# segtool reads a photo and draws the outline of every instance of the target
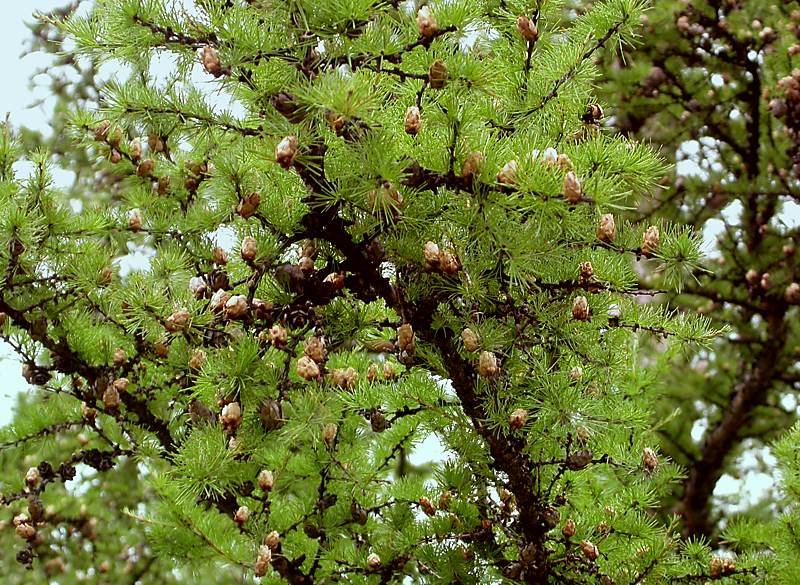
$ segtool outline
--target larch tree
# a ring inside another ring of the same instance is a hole
[[[765,486],[760,501],[747,503],[714,495],[721,477],[743,477],[755,470],[772,476],[774,461],[768,447],[797,421],[798,357],[797,307],[800,302],[797,261],[800,140],[798,121],[800,97],[800,7],[794,2],[768,4],[707,0],[699,2],[658,2],[644,21],[648,42],[604,60],[603,95],[616,97],[613,125],[627,137],[657,143],[665,157],[675,165],[660,195],[629,214],[631,220],[658,219],[717,232],[713,262],[697,272],[681,293],[665,297],[670,308],[701,313],[729,330],[711,345],[675,363],[655,410],[663,417],[680,408],[680,413],[659,429],[660,448],[686,471],[686,477],[662,506],[664,514],[679,513],[684,534],[746,548],[777,549],[776,537],[797,556],[796,519],[788,511],[780,493]],[[791,443],[798,447],[796,430],[780,440],[776,452],[786,457]],[[778,581],[797,582],[796,568]]]
[[[701,265],[697,232],[664,221],[630,222],[623,216],[652,194],[668,168],[652,148],[605,130],[604,108],[593,94],[599,64],[638,39],[644,6],[639,0],[607,0],[580,12],[555,1],[246,0],[240,1],[95,0],[90,10],[47,19],[39,31],[55,40],[68,68],[79,63],[96,95],[62,90],[60,105],[75,99],[62,130],[49,141],[4,127],[0,138],[1,338],[16,349],[34,391],[20,398],[13,424],[0,432],[4,528],[0,533],[0,556],[8,583],[399,583],[645,583],[760,580],[792,570],[792,547],[715,555],[705,541],[682,538],[680,521],[657,514],[684,474],[659,448],[659,431],[672,423],[658,411],[668,372],[687,350],[714,347],[717,331],[707,318],[652,302],[652,295],[679,292]],[[438,440],[443,455],[420,467],[408,459],[422,441]],[[78,173],[72,189],[57,189],[51,178],[52,158]],[[796,475],[791,436],[780,445],[788,495]],[[102,83],[93,76],[101,64],[112,64],[118,74]],[[25,178],[15,163],[25,160],[31,170]]]

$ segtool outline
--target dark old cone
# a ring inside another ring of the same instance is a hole
[[[280,428],[284,422],[281,404],[277,400],[269,399],[260,406],[259,411],[259,416],[266,431],[271,431]]]

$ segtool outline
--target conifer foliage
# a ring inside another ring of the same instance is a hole
[[[674,524],[659,524],[648,514],[681,472],[656,450],[650,406],[660,365],[688,343],[707,344],[713,334],[704,318],[660,310],[637,287],[643,271],[663,290],[675,290],[700,259],[695,234],[664,224],[629,224],[619,216],[661,178],[665,167],[651,149],[600,131],[603,111],[590,92],[598,55],[634,40],[643,7],[639,0],[608,0],[577,17],[558,2],[339,0],[199,1],[190,6],[161,0],[97,0],[89,14],[54,23],[72,40],[77,57],[126,65],[131,75],[103,84],[99,110],[74,110],[70,123],[77,150],[87,152],[101,180],[73,206],[52,186],[45,152],[26,153],[34,168],[30,179],[16,178],[13,163],[24,155],[9,128],[0,142],[3,338],[19,350],[26,380],[41,389],[23,401],[14,425],[2,432],[4,550],[15,550],[22,582],[75,582],[83,575],[109,583],[232,582],[292,583],[657,583],[750,575],[753,561],[712,558],[702,543],[683,543]],[[445,454],[422,468],[409,464],[408,453],[434,437]],[[649,370],[639,360],[640,342],[664,340]],[[136,249],[148,255],[146,268],[122,261]],[[156,61],[172,64],[168,80],[154,75]]]
[[[800,11],[796,2],[762,4],[708,0],[689,3],[657,1],[644,22],[648,42],[609,59],[603,73],[607,93],[616,97],[614,125],[623,133],[660,144],[663,154],[676,163],[676,173],[665,178],[664,191],[655,199],[640,206],[635,216],[676,221],[716,232],[714,258],[680,294],[666,297],[671,307],[693,310],[729,327],[728,333],[716,340],[711,351],[692,352],[674,363],[655,410],[665,416],[679,408],[681,412],[660,429],[662,447],[688,474],[677,491],[661,503],[665,513],[679,512],[685,534],[731,544],[739,549],[753,543],[751,518],[780,518],[781,493],[766,489],[758,500],[720,493],[718,482],[723,476],[745,478],[772,443],[797,422],[798,357],[797,306],[800,301],[800,286],[797,282],[799,139],[797,124],[800,100]],[[800,551],[789,521],[789,531],[772,528],[756,548],[792,550],[795,559]],[[796,569],[783,573],[770,572],[770,582],[797,583]],[[781,440],[780,452],[787,455],[786,443],[797,439],[796,431]],[[771,475],[772,463],[760,467]],[[776,535],[784,533],[778,546]]]

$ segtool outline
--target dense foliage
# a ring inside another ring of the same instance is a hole
[[[630,136],[655,142],[675,165],[662,193],[652,202],[639,207],[632,218],[661,218],[716,233],[713,262],[681,292],[666,299],[673,308],[697,311],[730,329],[710,347],[675,363],[657,409],[664,416],[679,407],[681,413],[660,429],[662,450],[688,471],[686,478],[671,497],[662,502],[663,511],[681,513],[685,534],[702,535],[716,542],[739,543],[753,539],[753,521],[777,520],[777,526],[766,523],[757,548],[768,551],[777,547],[779,538],[797,554],[798,546],[790,517],[781,518],[781,493],[763,488],[760,501],[740,501],[738,492],[726,498],[714,493],[722,476],[750,478],[756,472],[773,474],[775,462],[768,446],[791,427],[797,417],[797,304],[800,298],[797,274],[798,129],[800,12],[796,2],[765,4],[707,1],[690,3],[658,2],[644,21],[649,40],[620,58],[610,57],[606,63],[603,91],[617,99],[614,126]],[[788,437],[776,452],[785,454]],[[783,582],[797,581],[794,572]]]
[[[662,399],[688,351],[722,348],[707,318],[652,302],[652,297],[693,291],[700,266],[697,231],[664,221],[628,221],[625,214],[653,194],[668,168],[651,147],[614,135],[603,113],[619,107],[610,95],[601,107],[591,90],[604,60],[612,60],[640,34],[643,5],[636,0],[611,0],[577,12],[559,2],[336,0],[203,1],[187,7],[162,0],[96,0],[90,10],[51,20],[39,30],[70,51],[64,65],[82,71],[81,93],[62,92],[60,104],[72,101],[68,120],[50,141],[5,129],[0,146],[3,338],[17,349],[34,392],[22,398],[13,425],[2,431],[0,458],[7,530],[0,532],[0,552],[10,583],[221,583],[412,582],[646,583],[791,579],[792,544],[764,545],[770,525],[752,526],[736,560],[682,534],[681,520],[659,513],[680,487],[684,471],[658,450],[659,437],[678,424]],[[54,189],[50,176],[51,155],[38,144],[78,174],[71,190]],[[778,446],[789,490],[797,473],[791,434]],[[438,444],[443,454],[417,466],[423,444]],[[93,76],[103,62],[121,70],[102,84]],[[33,163],[30,178],[17,175],[21,157]]]

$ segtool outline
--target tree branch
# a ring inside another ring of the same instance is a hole
[[[710,515],[710,499],[717,482],[723,473],[725,460],[737,442],[742,428],[747,424],[754,409],[763,403],[776,377],[780,374],[779,361],[787,339],[787,332],[783,309],[769,315],[767,319],[770,338],[752,362],[753,366],[742,378],[735,388],[728,404],[715,428],[707,434],[701,448],[701,454],[690,468],[689,476],[684,483],[684,492],[676,510],[684,519],[684,536],[710,536],[713,530]]]

